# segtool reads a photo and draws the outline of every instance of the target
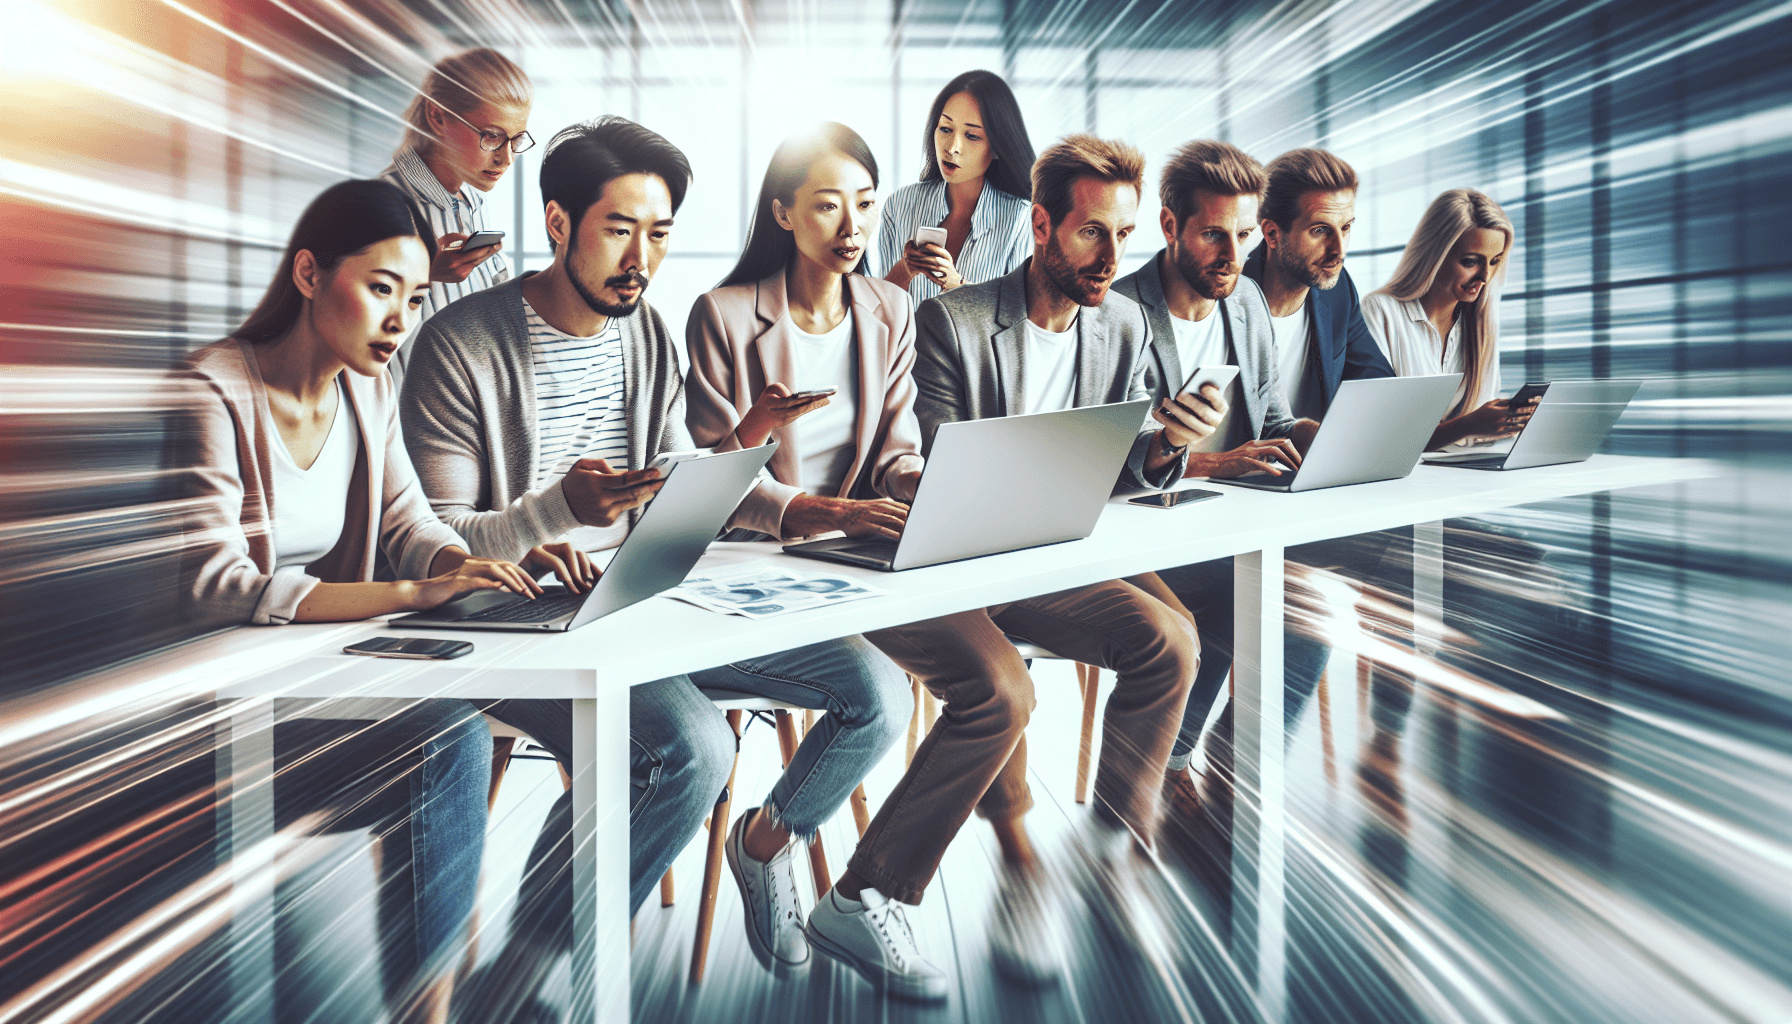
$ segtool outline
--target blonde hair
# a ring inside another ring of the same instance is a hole
[[[1457,241],[1471,228],[1502,231],[1506,241],[1501,257],[1510,253],[1515,239],[1515,228],[1501,207],[1489,197],[1474,189],[1460,188],[1443,192],[1427,207],[1389,282],[1377,290],[1403,302],[1417,300],[1428,292]],[[1465,373],[1463,398],[1447,416],[1458,417],[1472,408],[1483,381],[1487,378],[1497,357],[1498,326],[1494,314],[1498,300],[1497,289],[1504,279],[1507,261],[1502,258],[1498,266],[1490,271],[1488,282],[1461,321]]]
[[[1047,210],[1052,226],[1056,227],[1074,207],[1073,188],[1078,178],[1091,177],[1107,182],[1131,185],[1142,197],[1145,160],[1141,152],[1123,141],[1101,139],[1089,134],[1074,134],[1065,137],[1042,152],[1032,167],[1031,181],[1033,201]]]
[[[532,102],[532,84],[520,67],[495,49],[475,48],[443,59],[435,64],[405,111],[407,130],[398,150],[414,149],[420,154],[428,154],[436,139],[428,121],[428,109],[433,104],[465,119],[482,105],[525,106]]]

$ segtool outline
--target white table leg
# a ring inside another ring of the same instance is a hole
[[[614,687],[597,698],[573,700],[573,755],[578,770],[573,779],[573,859],[574,923],[572,1020],[577,1023],[628,1024],[630,1008],[629,861],[628,840],[628,688]]]
[[[232,880],[234,909],[229,934],[228,960],[232,995],[231,1024],[273,1024],[275,1008],[274,938],[276,865],[273,856],[275,825],[273,792],[274,770],[273,699],[247,698],[231,702],[230,716],[216,725],[216,842],[219,866],[227,866]]]
[[[1231,931],[1234,957],[1256,988],[1265,1021],[1282,1021],[1286,1002],[1285,895],[1284,658],[1284,549],[1275,547],[1234,557],[1235,624],[1234,731],[1235,803],[1233,831]]]
[[[1413,576],[1414,641],[1415,651],[1420,657],[1434,657],[1440,648],[1443,607],[1444,545],[1444,525],[1442,521],[1415,524],[1413,528],[1412,562]]]

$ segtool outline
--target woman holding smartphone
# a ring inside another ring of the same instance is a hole
[[[532,103],[532,84],[520,67],[493,49],[478,47],[443,59],[432,68],[404,114],[407,127],[404,139],[380,177],[404,190],[425,216],[439,246],[430,266],[430,289],[419,312],[419,324],[453,301],[511,278],[500,241],[484,242],[483,194],[495,189],[513,163],[513,158],[535,144],[526,127]],[[399,354],[399,368],[408,351]]]
[[[1518,431],[1534,408],[1534,402],[1518,409],[1500,397],[1498,294],[1516,232],[1499,204],[1476,190],[1461,188],[1441,193],[1425,211],[1390,281],[1361,301],[1364,319],[1398,376],[1463,374],[1454,403],[1427,446],[1433,450],[1468,439],[1507,436]]]
[[[181,562],[188,613],[203,626],[349,621],[432,607],[484,588],[534,594],[540,589],[518,565],[469,557],[458,536],[434,516],[417,482],[399,431],[392,382],[385,372],[427,295],[434,237],[404,193],[384,181],[348,181],[325,190],[304,211],[267,295],[235,335],[191,354],[181,374],[192,390],[179,463],[188,514]],[[275,812],[280,827],[321,812],[326,832],[373,829],[380,838],[379,930],[385,1000],[393,1021],[445,1020],[459,935],[473,909],[483,848],[492,746],[488,729],[471,703],[426,699],[378,722],[294,719],[274,726]],[[400,579],[375,582],[375,559],[382,552]]]
[[[915,305],[962,284],[992,280],[1016,269],[1032,254],[1030,173],[1035,157],[1018,104],[1004,80],[992,72],[977,69],[957,76],[936,95],[927,121],[924,166],[920,182],[898,189],[884,207],[874,268],[884,279],[905,288]]]

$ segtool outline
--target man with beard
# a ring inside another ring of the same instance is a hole
[[[459,300],[429,319],[419,334],[399,404],[406,443],[431,506],[479,552],[536,552],[573,594],[588,591],[598,577],[587,552],[618,546],[662,481],[648,466],[657,453],[695,448],[687,431],[678,354],[660,314],[641,298],[667,253],[674,217],[692,177],[686,157],[665,138],[622,117],[606,117],[565,128],[550,142],[540,170],[546,227],[555,255],[550,267]],[[732,768],[736,737],[698,685],[755,694],[826,711],[830,727],[813,729],[766,801],[771,814],[804,789],[839,789],[841,800],[900,734],[908,712],[882,714],[884,693],[907,697],[904,677],[861,638],[850,637],[635,686],[630,690],[630,907],[633,914],[715,804]],[[511,929],[512,943],[456,1004],[460,1020],[507,1020],[536,989],[571,938],[571,793],[557,801],[532,852]],[[483,706],[487,715],[527,732],[574,774],[570,701],[506,699]],[[750,920],[773,920],[786,891],[742,884]],[[806,967],[810,951],[798,932],[769,951],[784,967]],[[794,846],[786,829],[781,857]]]
[[[1154,833],[1161,777],[1199,660],[1194,630],[1181,614],[1133,582],[1115,580],[879,631],[867,637],[944,702],[944,711],[866,833],[831,898],[831,915],[853,912],[863,889],[902,903],[918,903],[949,843],[974,809],[992,823],[1005,867],[990,934],[995,964],[1003,973],[1024,983],[1051,984],[1062,974],[1068,950],[1067,919],[1021,821],[1031,805],[1024,731],[1035,702],[1032,678],[1009,636],[1025,638],[1070,659],[1115,670],[1119,680],[1107,708],[1095,793],[1098,812],[1091,843],[1111,885],[1097,904],[1127,934],[1147,933],[1153,908],[1138,879],[1130,837]],[[1132,146],[1076,134],[1045,150],[1032,169],[1034,257],[1003,278],[953,289],[917,309],[916,410],[925,447],[943,422],[1033,413],[1146,398],[1148,327],[1137,303],[1107,293],[1134,227],[1144,160]],[[1140,433],[1122,475],[1126,484],[1163,487],[1181,479],[1188,446],[1211,432],[1218,418],[1207,404],[1169,400],[1153,413],[1161,427]]]

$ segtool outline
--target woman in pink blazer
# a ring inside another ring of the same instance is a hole
[[[845,125],[829,122],[783,142],[770,163],[746,249],[722,285],[697,299],[685,335],[691,366],[686,390],[688,426],[696,444],[724,449],[758,445],[774,437],[781,443],[768,468],[777,486],[759,488],[745,501],[740,525],[786,540],[840,529],[851,536],[897,538],[920,476],[919,428],[913,409],[914,321],[906,291],[863,272],[877,218],[877,164],[862,139]]]

